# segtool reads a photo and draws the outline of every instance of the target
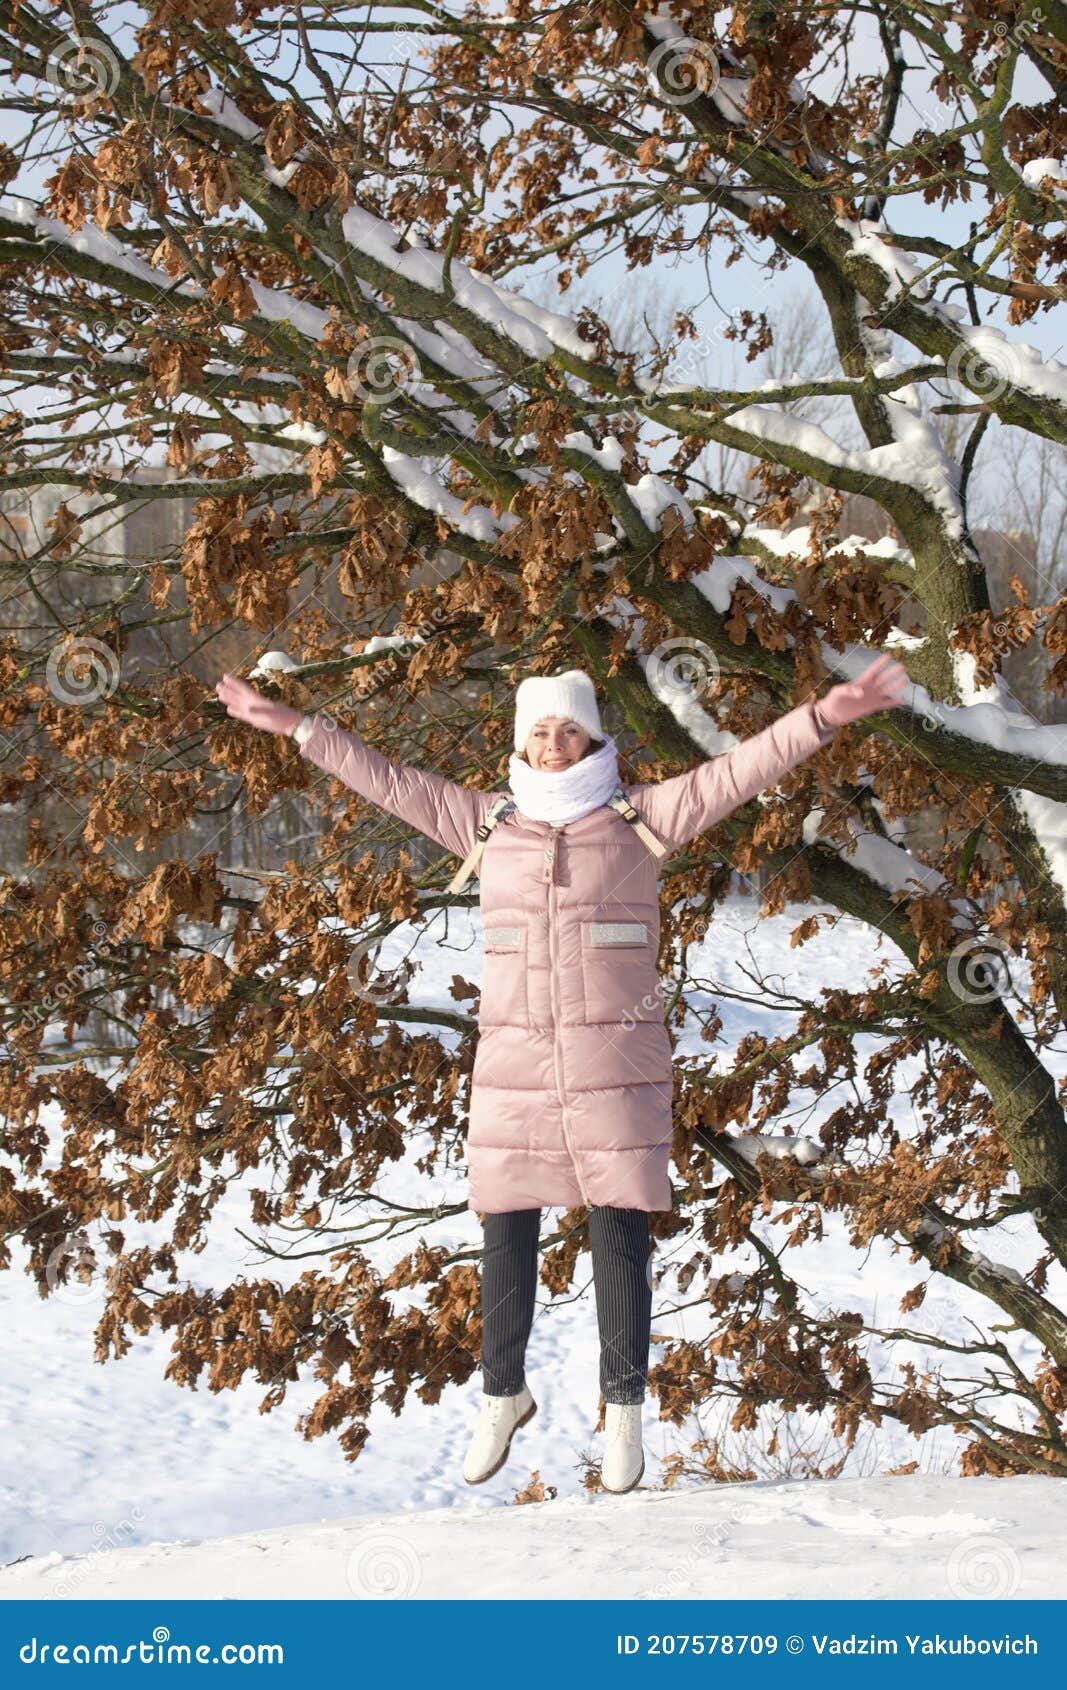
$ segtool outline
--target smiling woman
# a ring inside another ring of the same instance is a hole
[[[486,959],[468,1121],[469,1207],[482,1215],[485,1234],[481,1290],[484,1403],[463,1470],[469,1483],[487,1480],[506,1460],[512,1434],[537,1408],[525,1382],[524,1357],[533,1316],[541,1207],[587,1205],[601,1351],[600,1382],[606,1406],[606,1445],[600,1480],[608,1491],[630,1490],[644,1471],[639,1417],[647,1376],[651,1308],[648,1213],[671,1210],[672,1064],[656,969],[661,927],[656,875],[665,858],[828,743],[839,725],[896,702],[906,674],[893,659],[880,656],[861,680],[835,687],[819,707],[810,699],[732,750],[660,783],[620,786],[616,743],[602,728],[592,679],[582,671],[525,679],[517,690],[510,801],[392,761],[319,714],[304,718],[228,675],[217,689],[233,715],[295,736],[302,756],[465,858],[453,892],[479,867]]]
[[[548,717],[541,720],[528,736],[525,748],[526,759],[534,769],[557,770],[567,768],[581,759],[593,743],[589,734],[576,722],[557,717]]]

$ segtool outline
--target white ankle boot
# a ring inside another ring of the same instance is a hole
[[[531,1419],[537,1406],[526,1384],[519,1393],[507,1396],[492,1396],[483,1392],[481,1411],[463,1467],[463,1477],[470,1484],[483,1482],[495,1474],[507,1459],[513,1432]]]
[[[644,1456],[641,1432],[643,1404],[630,1405],[607,1403],[605,1407],[605,1447],[601,1470],[601,1481],[605,1489],[615,1494],[627,1492],[638,1483],[644,1472]]]

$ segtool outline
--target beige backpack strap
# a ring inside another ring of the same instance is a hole
[[[667,848],[644,822],[626,797],[624,791],[620,788],[607,800],[608,806],[616,810],[632,827],[651,853],[658,857],[666,856]]]
[[[485,819],[478,827],[474,846],[449,884],[448,891],[454,893],[460,891],[475,871],[480,861],[488,836],[501,817],[515,807],[515,800],[508,794],[504,794],[495,801]]]

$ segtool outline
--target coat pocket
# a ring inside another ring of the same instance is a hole
[[[484,927],[484,971],[478,1019],[480,1026],[512,1025],[527,1028],[529,1024],[527,981],[527,931],[525,926],[495,922]]]
[[[581,950],[586,1023],[630,1023],[662,1019],[663,1007],[655,963],[653,929],[650,921],[620,916],[616,919],[604,914],[581,922]]]

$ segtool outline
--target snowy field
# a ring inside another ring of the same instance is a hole
[[[267,1417],[257,1412],[265,1388],[254,1381],[217,1396],[167,1383],[168,1334],[139,1338],[122,1361],[92,1362],[92,1333],[103,1304],[100,1284],[72,1284],[44,1301],[20,1268],[0,1277],[0,1596],[540,1596],[1047,1597],[1063,1595],[1067,1492],[1056,1480],[956,1478],[957,1435],[938,1429],[918,1441],[892,1425],[861,1435],[838,1480],[810,1480],[804,1452],[822,1466],[845,1452],[823,1423],[798,1416],[782,1432],[782,1457],[767,1459],[762,1440],[729,1432],[732,1401],[706,1403],[681,1429],[659,1422],[652,1393],[645,1404],[646,1469],[640,1490],[622,1498],[588,1492],[581,1477],[599,1457],[596,1323],[588,1256],[582,1257],[578,1296],[551,1309],[540,1292],[526,1368],[539,1412],[515,1437],[509,1462],[484,1487],[467,1487],[459,1470],[479,1405],[480,1372],[429,1407],[412,1396],[398,1419],[382,1404],[371,1415],[371,1439],[357,1463],[347,1463],[330,1435],[306,1443],[292,1425],[322,1388],[308,1380]],[[787,946],[802,909],[758,924],[753,900],[733,896],[717,914],[699,969],[720,985],[752,993],[751,966],[803,993],[846,978],[855,986],[879,959],[863,926],[842,917],[797,952]],[[890,1324],[902,1292],[923,1270],[886,1244],[858,1254],[833,1216],[825,1240],[789,1253],[791,1269],[819,1302]],[[267,1263],[241,1236],[253,1173],[219,1205],[209,1248],[182,1263],[193,1283],[223,1285],[235,1274],[295,1277],[304,1264]],[[452,972],[479,978],[478,917],[451,913],[444,945],[440,912],[417,948],[428,963],[414,1001],[444,1004]],[[760,1481],[713,1487],[688,1478],[663,1491],[662,1458],[703,1436],[720,1437],[726,1459],[756,1468]],[[949,1283],[935,1285],[910,1325],[961,1338],[974,1334],[967,1317],[998,1318],[978,1297]],[[705,1329],[699,1306],[672,1313],[671,1254],[657,1255],[651,1363],[665,1335],[699,1339]],[[983,1236],[984,1253],[1022,1271],[1033,1263],[1036,1236],[1020,1221]],[[722,1000],[724,1057],[747,1028],[790,1024],[777,1008]],[[458,1181],[428,1183],[414,1169],[416,1143],[390,1179],[389,1196],[411,1192],[456,1200]],[[793,1130],[810,1136],[839,1097],[797,1097]],[[897,1380],[896,1360],[924,1358],[919,1348],[899,1349],[894,1361],[873,1341],[866,1353],[877,1378]],[[477,1246],[480,1224],[468,1211],[431,1235]],[[514,1507],[514,1498],[536,1475],[556,1496]],[[1012,1352],[1028,1367],[1039,1353],[1035,1339],[1012,1333]],[[375,1249],[382,1268],[414,1244],[415,1235]],[[1048,1295],[1067,1307],[1066,1275],[1051,1274]],[[909,1131],[910,1101],[897,1097],[897,1124]],[[127,1226],[128,1237],[161,1238],[163,1229]],[[888,1477],[887,1469],[914,1460],[914,1474]],[[685,1240],[670,1247],[682,1261],[690,1251]],[[544,1232],[560,1211],[544,1211]],[[724,1256],[722,1272],[744,1263]]]
[[[1067,1517],[1061,1481],[1047,1478],[971,1479],[909,1476],[827,1481],[760,1481],[680,1492],[637,1491],[621,1497],[589,1494],[504,1508],[457,1499],[457,1505],[418,1512],[358,1514],[210,1539],[160,1543],[63,1557],[57,1552],[0,1571],[0,1597],[30,1599],[496,1599],[523,1596],[544,1599],[805,1599],[1034,1600],[1062,1596],[1067,1555]]]

